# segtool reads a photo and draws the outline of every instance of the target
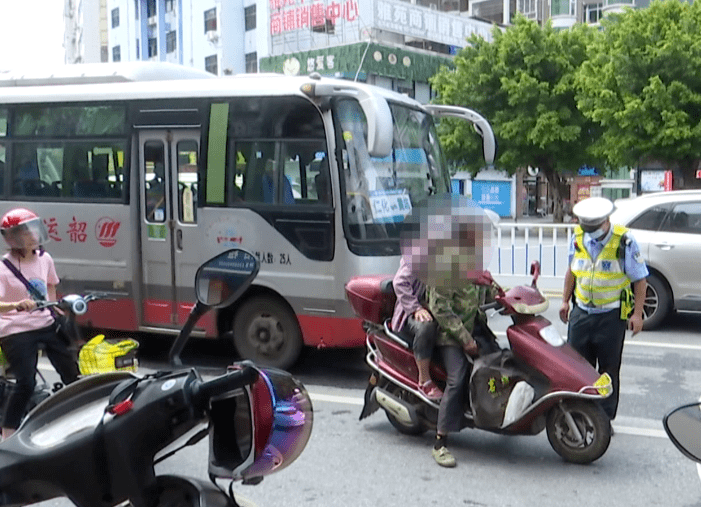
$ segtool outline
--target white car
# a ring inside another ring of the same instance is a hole
[[[644,329],[651,329],[658,326],[671,311],[701,311],[701,190],[686,190],[655,193],[634,198],[617,200],[615,209],[610,222],[628,227],[639,245],[650,272],[644,308]]]

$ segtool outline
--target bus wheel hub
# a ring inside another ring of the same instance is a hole
[[[255,319],[251,327],[251,339],[252,343],[259,352],[263,354],[270,354],[274,353],[281,347],[284,342],[284,334],[278,321],[272,317],[262,316]]]

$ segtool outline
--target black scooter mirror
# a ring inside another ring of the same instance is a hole
[[[210,309],[229,306],[245,292],[256,277],[259,270],[259,264],[256,258],[249,252],[239,249],[231,249],[216,256],[202,264],[197,270],[195,278],[195,289],[197,302],[191,311],[186,322],[172,346],[169,355],[169,360],[172,365],[178,366],[182,365],[180,355],[194,326],[200,317]]]
[[[211,308],[226,307],[235,301],[250,285],[257,274],[259,267],[256,257],[245,251],[236,249],[227,251],[211,259],[198,268],[195,279],[196,296],[199,303]]]
[[[701,463],[701,403],[695,403],[676,408],[664,417],[663,422],[664,428],[670,439],[679,450],[688,458],[698,463]]]
[[[531,274],[533,278],[532,282],[532,286],[535,287],[541,271],[540,268],[540,263],[537,261],[533,261],[530,267],[530,274]]]

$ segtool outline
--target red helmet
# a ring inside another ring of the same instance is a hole
[[[12,249],[18,249],[29,248],[33,249],[42,245],[49,239],[47,230],[42,220],[33,212],[24,208],[16,208],[7,212],[2,218],[2,222],[0,228],[0,232],[5,240]],[[25,236],[18,234],[23,231],[31,233],[29,239]]]
[[[2,218],[2,230],[5,231],[34,219],[38,218],[36,214],[30,210],[23,208],[16,208],[7,212]]]

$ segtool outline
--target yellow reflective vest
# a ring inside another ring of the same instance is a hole
[[[575,294],[578,302],[589,307],[596,307],[604,309],[611,309],[620,307],[621,292],[630,285],[630,280],[624,270],[624,257],[618,252],[621,245],[621,239],[628,229],[619,225],[613,225],[613,233],[596,259],[592,259],[584,244],[584,232],[580,226],[575,226],[575,253],[570,267],[576,281],[575,288]]]

